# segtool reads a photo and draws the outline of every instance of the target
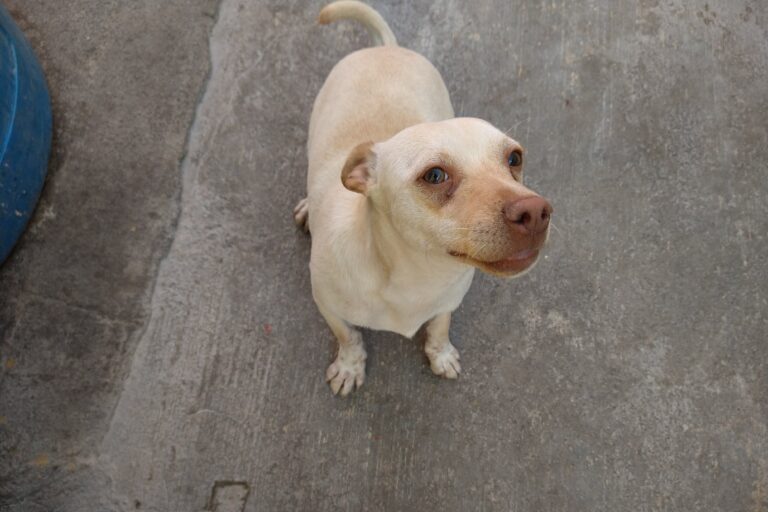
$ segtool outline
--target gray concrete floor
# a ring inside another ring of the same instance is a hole
[[[224,0],[3,0],[29,36],[49,76],[56,119],[54,154],[47,186],[30,230],[0,273],[0,510],[7,511],[221,511],[245,510],[768,511],[768,4],[757,0],[375,1],[403,45],[423,53],[443,72],[458,114],[485,117],[528,147],[527,180],[554,202],[556,227],[546,259],[529,275],[511,283],[479,275],[455,319],[451,335],[462,352],[464,373],[456,383],[433,378],[415,341],[384,333],[367,333],[369,360],[366,386],[349,400],[334,399],[322,380],[333,340],[311,300],[307,263],[311,241],[292,227],[291,208],[304,193],[307,123],[314,96],[334,62],[369,42],[363,30],[350,22],[324,28],[313,24],[321,2]]]

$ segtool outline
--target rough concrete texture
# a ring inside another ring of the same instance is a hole
[[[38,49],[52,87],[57,129],[51,175],[33,226],[0,275],[0,509],[11,511],[455,510],[768,511],[768,200],[768,4],[754,0],[607,0],[374,2],[403,45],[423,53],[442,71],[459,114],[487,118],[527,147],[527,183],[551,199],[556,209],[549,253],[532,273],[514,282],[479,275],[451,327],[465,371],[456,383],[432,377],[417,343],[388,333],[366,332],[369,355],[367,384],[350,399],[333,398],[322,379],[334,342],[311,299],[307,265],[310,241],[292,225],[291,208],[304,193],[307,123],[313,99],[328,71],[344,54],[369,44],[363,29],[349,22],[322,28],[313,23],[322,2],[225,0],[111,1],[5,0]]]

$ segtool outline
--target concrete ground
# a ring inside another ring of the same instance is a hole
[[[457,382],[442,381],[431,374],[417,343],[389,333],[367,333],[369,359],[367,384],[350,399],[333,398],[322,377],[332,354],[332,337],[311,300],[307,263],[311,241],[292,226],[291,209],[304,192],[307,124],[313,98],[334,62],[369,42],[362,28],[349,22],[322,28],[313,23],[322,2],[226,0],[2,0],[31,38],[50,80],[56,120],[55,145],[48,183],[31,228],[0,275],[0,511],[417,511],[767,511],[768,495],[768,3],[757,0],[374,1],[403,45],[423,53],[443,72],[458,114],[485,117],[528,147],[527,182],[553,200],[555,228],[546,258],[531,274],[511,282],[478,275],[451,328],[465,371]]]

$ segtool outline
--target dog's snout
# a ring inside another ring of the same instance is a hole
[[[552,208],[549,202],[539,196],[535,196],[508,202],[503,207],[503,215],[508,225],[513,229],[523,234],[537,234],[547,230],[552,212]]]

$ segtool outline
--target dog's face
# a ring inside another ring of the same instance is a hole
[[[484,121],[470,118],[457,118],[449,120],[411,126],[384,142],[358,146],[349,158],[342,174],[342,180],[347,188],[367,195],[377,213],[386,216],[407,241],[420,249],[431,254],[459,259],[488,273],[505,276],[517,275],[531,268],[547,238],[552,209],[547,201],[523,185],[524,150],[518,143]]]

